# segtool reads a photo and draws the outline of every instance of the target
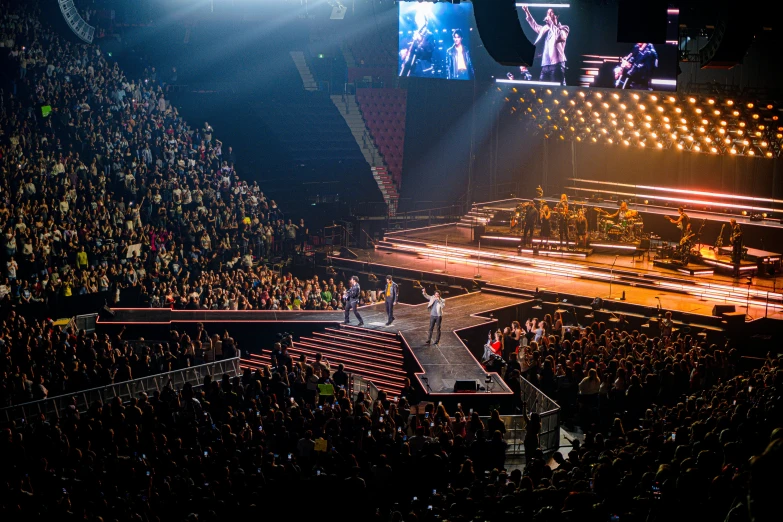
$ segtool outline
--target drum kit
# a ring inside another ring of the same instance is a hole
[[[597,233],[595,239],[604,241],[627,242],[629,243],[641,240],[644,232],[644,223],[641,215],[634,211],[630,211],[621,219],[615,219],[599,216]],[[603,209],[597,208],[593,208],[602,215],[607,214]]]

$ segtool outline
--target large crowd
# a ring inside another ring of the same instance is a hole
[[[241,180],[235,168],[236,153],[217,139],[208,121],[192,130],[166,96],[163,79],[151,65],[141,78],[127,79],[118,63],[109,61],[98,47],[67,42],[38,20],[32,7],[26,6],[18,11],[10,9],[2,13],[1,36],[8,60],[18,71],[13,85],[4,91],[0,121],[0,273],[0,304],[48,303],[52,298],[105,292],[109,302],[117,303],[125,287],[140,287],[128,305],[171,306],[195,305],[200,308],[282,308],[283,296],[291,303],[307,289],[273,279],[263,261],[306,251],[310,233],[302,220],[285,219],[280,207],[264,195],[257,183]]]
[[[780,359],[770,354],[755,371],[740,373],[737,350],[674,332],[664,319],[660,331],[646,333],[594,323],[585,328],[565,328],[561,317],[543,317],[504,328],[486,343],[486,368],[500,372],[512,390],[520,390],[522,376],[559,402],[585,432],[567,452],[544,455],[539,446],[540,416],[516,393],[515,410],[526,418],[524,467],[508,465],[505,426],[495,409],[487,419],[473,411],[430,404],[420,413],[410,387],[399,397],[349,397],[343,368],[332,368],[325,358],[294,360],[276,345],[270,366],[238,376],[207,377],[200,386],[165,387],[153,394],[94,404],[86,411],[65,407],[57,417],[34,416],[14,421],[0,420],[0,516],[4,520],[211,520],[273,515],[340,519],[356,514],[382,520],[512,520],[526,515],[537,521],[606,521],[686,519],[761,521],[773,518],[783,444]],[[0,399],[4,406],[234,356],[239,348],[228,333],[174,332],[166,342],[137,342],[58,328],[51,321],[25,317],[24,303],[139,286],[143,301],[150,306],[219,309],[335,309],[343,289],[342,282],[277,275],[257,261],[303,249],[308,241],[305,223],[294,224],[257,186],[238,179],[233,151],[216,139],[208,123],[191,131],[172,105],[152,67],[142,79],[129,79],[94,46],[67,43],[39,22],[33,4],[0,12],[0,40],[18,71],[0,103],[0,224],[2,231],[0,346]],[[370,291],[362,299],[371,304],[378,296]],[[318,394],[318,384],[335,393]]]

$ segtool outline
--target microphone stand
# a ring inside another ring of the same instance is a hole
[[[612,264],[610,270],[609,292],[608,300],[612,298],[612,292],[613,274],[613,270],[616,263],[620,255],[616,255],[615,259]]]

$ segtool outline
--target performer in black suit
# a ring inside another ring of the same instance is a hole
[[[730,224],[732,229],[731,231],[730,242],[732,249],[731,261],[734,267],[734,276],[739,277],[743,248],[743,234],[740,226],[735,219],[731,219]]]
[[[392,279],[392,275],[386,275],[386,286],[384,290],[384,294],[387,316],[387,321],[386,326],[390,326],[394,322],[393,307],[398,303],[398,286]]]
[[[350,280],[351,287],[344,292],[345,308],[345,315],[344,324],[350,324],[349,317],[350,311],[352,307],[357,320],[359,321],[358,326],[363,326],[363,322],[362,318],[358,312],[359,299],[360,295],[360,288],[359,281],[357,276],[353,276]]]

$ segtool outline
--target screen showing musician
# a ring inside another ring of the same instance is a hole
[[[654,42],[617,43],[618,8],[616,4],[586,6],[577,10],[569,3],[518,3],[518,15],[521,27],[528,40],[536,46],[534,62],[522,68],[494,65],[491,73],[498,83],[529,84],[550,86],[575,86],[626,89],[676,91],[678,55],[678,9],[667,9],[666,41]]]
[[[472,49],[473,41],[472,37],[476,33],[471,4],[432,3],[418,2],[399,2],[399,39],[398,44],[399,76],[456,80],[473,80],[475,75]]]

